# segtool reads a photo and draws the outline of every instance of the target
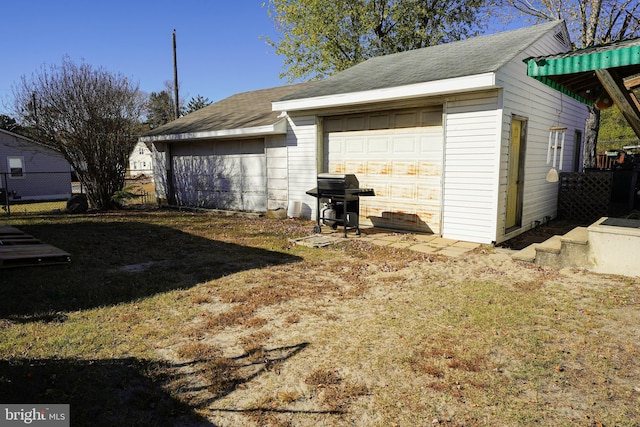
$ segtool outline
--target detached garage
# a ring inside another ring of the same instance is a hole
[[[237,94],[152,130],[140,138],[152,151],[155,184],[158,199],[172,205],[237,211],[260,212],[287,207],[288,191],[287,120],[280,113],[272,111],[271,102],[303,88],[305,83]]]
[[[558,21],[506,32],[370,59],[288,95],[273,103],[273,109],[287,115],[289,123],[289,172],[294,167],[319,172],[356,174],[362,187],[375,189],[376,196],[361,199],[360,222],[382,227],[432,233],[451,239],[490,244],[507,240],[556,215],[558,185],[545,180],[550,167],[547,161],[550,128],[563,128],[566,135],[562,171],[578,169],[587,107],[527,76],[526,58],[570,51],[571,45],[564,21]],[[315,173],[289,178],[289,199],[315,209],[314,200],[304,192],[315,185]]]
[[[320,81],[238,94],[149,132],[140,139],[153,148],[157,196],[178,205],[261,212],[299,205],[301,217],[316,218],[317,200],[306,193],[316,186],[318,173],[356,174],[361,187],[374,189],[375,196],[360,199],[360,224],[394,229],[433,233],[446,238],[487,244],[505,241],[556,215],[558,184],[545,181],[551,166],[547,161],[550,128],[563,128],[565,133],[563,172],[579,169],[587,106],[527,75],[526,59],[570,51],[572,46],[563,20],[501,33],[374,58]]]

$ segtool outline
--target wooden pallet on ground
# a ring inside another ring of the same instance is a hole
[[[24,233],[18,229],[10,226],[0,226],[0,268],[58,264],[65,264],[71,262],[71,255],[66,252],[51,245],[47,244],[32,236]]]

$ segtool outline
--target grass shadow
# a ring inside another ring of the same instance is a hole
[[[0,360],[0,401],[4,404],[55,404],[63,402],[70,405],[70,417],[71,425],[78,426],[176,426],[214,426],[209,421],[198,415],[187,405],[175,399],[163,390],[162,385],[172,367],[164,363],[147,361],[133,358],[123,359],[91,360],[73,360],[65,359],[31,360],[21,359],[6,361]]]
[[[281,364],[305,349],[310,343],[303,343],[271,349],[263,349],[259,353],[248,352],[240,356],[229,359],[223,358],[216,360],[200,360],[189,363],[194,367],[200,367],[207,383],[206,387],[211,394],[211,398],[200,403],[199,406],[203,408],[209,408],[211,404],[235,391],[267,371],[278,371]],[[186,391],[194,392],[201,391],[198,389],[191,389]],[[226,365],[227,369],[220,369],[221,365]]]
[[[347,411],[342,408],[321,409],[315,410],[296,408],[282,402],[272,403],[267,406],[258,404],[242,408],[234,408],[227,405],[217,408],[216,403],[237,390],[247,390],[249,383],[258,377],[268,372],[273,372],[279,376],[282,365],[309,346],[309,343],[304,342],[299,344],[268,349],[263,348],[247,352],[239,356],[231,358],[220,357],[202,358],[174,366],[183,372],[174,376],[173,380],[179,383],[183,381],[189,382],[194,373],[205,380],[202,384],[181,387],[180,391],[183,395],[192,396],[191,406],[198,408],[204,413],[233,413],[258,416],[266,414],[307,415],[344,415]],[[206,393],[206,398],[200,397],[202,393]],[[263,425],[273,425],[271,422]],[[282,405],[289,406],[283,409]]]
[[[63,402],[70,405],[72,425],[110,426],[116,425],[155,426],[214,426],[211,422],[195,412],[259,412],[325,414],[339,415],[342,411],[298,411],[294,409],[263,408],[259,407],[244,409],[215,408],[211,405],[268,371],[279,369],[280,365],[306,348],[308,343],[263,350],[258,357],[252,352],[228,359],[224,358],[202,359],[177,364],[133,358],[92,360],[53,359],[24,359],[0,360],[0,402],[4,404],[54,404]],[[207,391],[210,398],[200,400],[197,404],[182,401],[166,392],[177,382],[192,382],[195,375],[205,379],[205,384],[180,388],[180,394],[192,396]],[[229,369],[220,369],[226,364]]]
[[[216,240],[214,231],[211,238],[201,237],[167,226],[141,221],[121,219],[117,221],[75,221],[71,223],[57,222],[19,226],[22,231],[72,254],[72,262],[67,265],[4,269],[0,271],[0,280],[3,296],[0,300],[0,318],[16,322],[49,321],[64,321],[66,312],[93,308],[134,301],[161,293],[179,289],[186,289],[200,283],[245,270],[301,261],[301,258],[285,253]]]

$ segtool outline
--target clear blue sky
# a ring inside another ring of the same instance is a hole
[[[0,114],[11,114],[13,106],[12,87],[18,84],[22,75],[30,76],[41,67],[60,64],[64,55],[68,55],[75,63],[83,61],[95,67],[103,67],[113,73],[121,73],[139,83],[141,90],[148,93],[163,90],[165,81],[173,81],[172,31],[176,29],[178,70],[181,98],[187,100],[200,94],[214,102],[236,93],[288,84],[278,76],[282,70],[282,61],[262,37],[276,34],[263,0],[26,0],[3,0],[1,5],[0,46],[2,57],[0,64]]]

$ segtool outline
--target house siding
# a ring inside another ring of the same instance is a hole
[[[288,200],[288,168],[287,141],[285,137],[281,136],[267,137],[265,142],[267,158],[266,160],[267,168],[267,191],[268,195],[267,210],[286,209]]]
[[[56,198],[69,198],[72,192],[71,183],[71,167],[60,153],[14,134],[0,131],[0,188],[5,188],[9,191],[15,191],[16,195],[24,199],[30,199],[34,200]],[[11,179],[8,175],[8,157],[23,157],[24,177]]]
[[[496,242],[501,242],[533,227],[537,223],[555,217],[557,213],[558,183],[548,183],[545,178],[552,165],[546,164],[549,135],[549,128],[553,126],[562,126],[567,128],[566,133],[562,170],[571,171],[577,165],[573,164],[573,151],[581,147],[574,147],[574,138],[576,130],[584,133],[584,127],[588,112],[587,107],[577,101],[554,90],[527,75],[524,59],[533,56],[540,56],[565,51],[571,49],[558,41],[553,34],[549,33],[524,52],[520,53],[515,59],[500,69],[496,76],[496,83],[503,87],[502,96],[503,111],[501,121],[502,143],[500,150],[500,171],[498,193],[497,231]],[[527,120],[527,131],[522,219],[520,228],[509,233],[505,231],[507,183],[511,122],[513,115]]]
[[[169,191],[167,178],[169,161],[168,157],[169,155],[169,149],[166,143],[162,142],[156,142],[151,145],[151,151],[152,163],[156,197],[161,204],[168,202],[168,191]]]
[[[442,237],[449,238],[490,244],[495,235],[496,194],[498,149],[500,137],[497,125],[500,113],[499,106],[499,90],[463,95],[448,99],[445,104],[445,137],[444,158],[443,215]]]
[[[317,200],[313,197],[305,194],[310,189],[316,187],[316,183],[318,167],[317,154],[318,147],[316,143],[318,136],[318,128],[315,116],[294,116],[288,118],[290,130],[287,134],[286,140],[288,168],[288,203],[300,202],[300,216],[307,218],[313,218],[316,214]]]

